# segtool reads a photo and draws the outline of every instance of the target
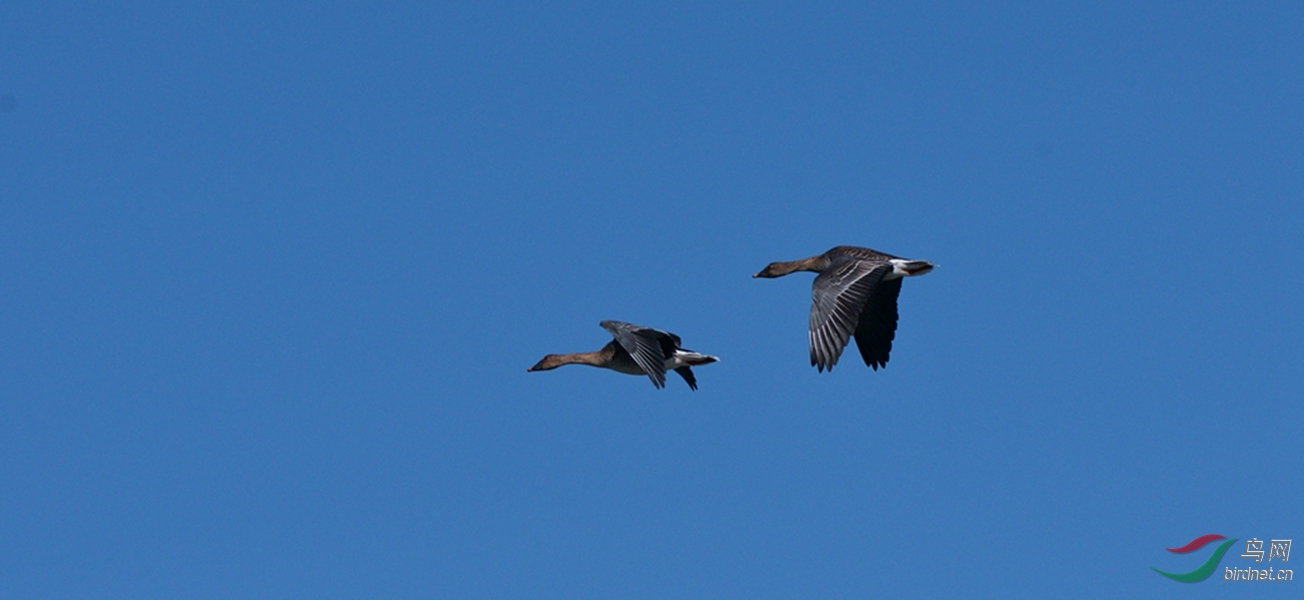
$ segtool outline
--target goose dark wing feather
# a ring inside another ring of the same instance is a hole
[[[865,261],[873,263],[884,263],[892,259],[899,257],[867,248],[852,246],[838,246],[827,251],[824,255],[833,259],[844,258],[850,258],[861,261]]]
[[[857,260],[845,259],[835,261],[831,267],[816,278],[813,285],[813,300],[810,319],[812,365],[817,367],[821,372],[836,365],[843,350],[858,325],[862,312],[874,289],[891,269],[891,265]]]
[[[676,351],[681,347],[678,336],[656,330],[649,330],[661,334],[657,339],[661,349],[663,358],[669,358],[674,356]]]
[[[876,370],[887,365],[898,322],[898,312],[897,303],[903,280],[903,278],[882,282],[875,287],[861,314],[855,332],[856,343],[865,364]]]
[[[691,390],[697,390],[697,385],[695,376],[689,367],[685,366],[674,369],[674,371],[682,377],[687,383]]]
[[[658,330],[621,322],[607,320],[600,323],[603,328],[610,332],[623,349],[629,353],[635,362],[649,377],[658,389],[665,387],[665,361],[666,355],[663,350],[663,341],[669,341],[667,334]]]

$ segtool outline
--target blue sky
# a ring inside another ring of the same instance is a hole
[[[1297,3],[896,4],[583,4],[105,3],[10,2],[0,25],[0,515],[0,597],[860,598],[865,597],[1298,597],[1304,582],[1175,584],[1150,570],[1190,571],[1210,553],[1165,553],[1206,532],[1242,539],[1301,538],[1304,255],[1304,7]],[[807,365],[810,276],[752,280],[765,263],[811,256],[846,243],[940,264],[903,287],[898,335],[888,369],[871,372],[851,353],[830,375]],[[609,340],[601,319],[624,320],[680,333],[687,347],[724,359],[698,370],[699,391],[583,367],[525,373],[545,353],[596,350]],[[1220,564],[1246,568],[1239,543]]]

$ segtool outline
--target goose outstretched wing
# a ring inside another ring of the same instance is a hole
[[[904,278],[898,278],[878,283],[872,291],[861,313],[859,321],[854,333],[857,347],[866,365],[876,369],[886,366],[892,346],[898,321],[898,313],[897,302]]]
[[[858,260],[839,260],[818,276],[813,283],[813,298],[809,328],[811,364],[821,371],[835,366],[849,339],[860,323],[862,313],[875,290],[892,268],[890,264]],[[895,294],[892,304],[895,308]]]
[[[658,389],[665,387],[666,370],[665,366],[666,354],[664,350],[666,344],[674,344],[666,332],[618,321],[605,320],[599,324],[613,335],[618,344],[632,357],[635,362],[649,377]]]

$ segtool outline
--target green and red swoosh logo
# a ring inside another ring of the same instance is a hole
[[[1173,580],[1186,583],[1193,583],[1202,581],[1211,575],[1226,552],[1238,539],[1228,539],[1224,536],[1217,534],[1207,534],[1197,537],[1185,545],[1178,548],[1165,548],[1170,552],[1182,554],[1193,552],[1216,540],[1227,540],[1221,544],[1217,548],[1205,563],[1191,572],[1178,574],[1170,573],[1151,567],[1156,572]]]

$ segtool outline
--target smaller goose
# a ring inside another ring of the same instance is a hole
[[[697,390],[696,378],[689,367],[718,362],[718,357],[702,354],[681,348],[681,338],[672,333],[617,321],[605,320],[599,324],[613,335],[614,339],[601,349],[595,352],[568,354],[548,354],[526,372],[551,370],[567,364],[582,364],[610,369],[622,373],[634,375],[647,375],[658,389],[665,387],[666,371],[673,370],[683,378],[692,390]]]
[[[770,263],[753,278],[776,278],[798,271],[809,271],[819,273],[813,283],[813,302],[810,313],[809,332],[811,364],[821,372],[836,365],[853,332],[864,363],[873,368],[886,367],[898,321],[897,301],[904,276],[924,275],[936,266],[928,261],[904,259],[866,248],[840,245],[818,256],[794,261]]]

